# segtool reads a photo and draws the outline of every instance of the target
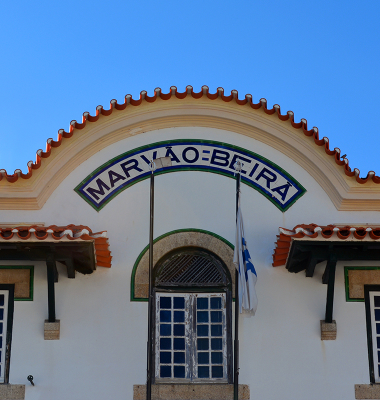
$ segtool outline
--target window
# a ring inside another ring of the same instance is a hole
[[[0,383],[9,383],[9,368],[11,344],[12,328],[13,320],[14,298],[14,285],[6,284],[0,284]]]
[[[370,377],[371,383],[380,383],[380,285],[364,285],[365,296],[366,316],[367,327],[368,349],[370,373]]]
[[[231,284],[228,271],[219,258],[214,255],[202,250],[189,248],[170,253],[164,260],[159,262],[156,268],[155,285],[155,318],[156,322],[155,341],[155,383],[176,382],[231,382],[231,376]]]

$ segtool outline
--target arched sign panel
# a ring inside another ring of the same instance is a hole
[[[143,146],[124,153],[110,160],[98,168],[81,182],[74,190],[94,208],[98,211],[123,190],[136,183],[150,176],[149,164],[150,160],[160,157],[171,156],[172,166],[155,170],[155,175],[179,171],[202,171],[220,174],[234,178],[234,164],[238,158],[243,164],[242,175],[242,182],[252,187],[260,192],[282,211],[286,211],[290,206],[306,192],[303,186],[289,174],[276,164],[257,154],[236,146],[220,142],[205,140],[189,140],[185,139],[159,142]]]

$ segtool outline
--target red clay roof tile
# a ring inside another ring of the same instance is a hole
[[[112,258],[107,237],[105,231],[94,233],[92,231],[89,227],[81,225],[74,225],[60,226],[52,225],[47,227],[34,225],[31,226],[23,226],[11,228],[0,228],[0,241],[5,240],[13,240],[17,241],[19,239],[27,241],[46,240],[50,240],[59,241],[64,240],[77,241],[81,240],[94,242],[96,261],[97,266],[110,267]]]
[[[276,245],[273,256],[273,267],[281,266],[286,264],[293,239],[294,240],[307,239],[305,240],[311,239],[319,241],[332,240],[341,240],[360,241],[364,240],[371,241],[380,239],[380,227],[355,227],[349,226],[339,227],[335,225],[319,226],[315,224],[302,224],[294,227],[292,231],[284,228],[279,228],[280,233],[277,237]]]
[[[69,133],[62,129],[58,130],[58,137],[56,141],[51,138],[47,140],[45,151],[38,150],[36,154],[36,162],[28,161],[28,174],[23,174],[21,170],[15,170],[14,174],[10,175],[3,169],[0,170],[0,181],[3,179],[11,183],[16,182],[19,178],[28,179],[32,176],[33,170],[38,169],[41,165],[42,159],[50,156],[52,149],[60,146],[64,138],[67,139],[72,137],[75,130],[79,130],[84,128],[88,122],[96,122],[100,115],[107,116],[112,114],[113,109],[120,110],[124,110],[128,105],[135,106],[139,105],[144,101],[151,103],[155,101],[158,97],[164,100],[168,100],[173,97],[180,99],[184,99],[188,96],[198,99],[204,97],[213,100],[219,97],[226,102],[234,101],[240,105],[244,105],[248,103],[253,109],[263,108],[265,113],[271,115],[276,113],[278,117],[281,121],[285,121],[290,120],[291,125],[296,129],[301,129],[306,136],[313,137],[315,144],[319,146],[324,146],[325,153],[333,157],[337,165],[342,166],[346,175],[350,177],[354,177],[358,183],[363,184],[370,180],[377,184],[380,183],[380,176],[376,176],[374,171],[370,171],[365,178],[360,178],[360,171],[357,169],[350,169],[347,157],[341,161],[340,148],[329,149],[329,140],[327,137],[319,138],[318,128],[307,129],[307,120],[302,118],[300,122],[294,122],[294,114],[291,110],[285,114],[281,114],[280,106],[276,104],[270,109],[267,108],[267,103],[266,99],[262,99],[257,103],[252,103],[252,95],[246,94],[244,99],[238,99],[238,90],[232,90],[229,96],[224,96],[224,89],[219,87],[215,94],[209,93],[208,86],[203,86],[200,92],[194,92],[192,86],[187,86],[183,93],[177,91],[176,87],[172,86],[167,94],[162,93],[160,88],[156,88],[154,96],[149,97],[146,91],[141,91],[139,100],[134,100],[130,94],[125,96],[124,103],[120,104],[115,100],[111,100],[109,110],[105,110],[102,106],[97,106],[95,115],[91,116],[88,112],[83,113],[82,122],[71,121]]]

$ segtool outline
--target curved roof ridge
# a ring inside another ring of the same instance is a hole
[[[335,162],[338,166],[343,167],[346,175],[355,178],[358,183],[363,184],[370,180],[378,184],[380,183],[380,176],[376,176],[375,171],[369,171],[365,178],[361,178],[359,169],[351,169],[347,158],[341,159],[339,148],[329,149],[329,139],[326,137],[320,138],[318,128],[307,129],[307,120],[303,118],[298,122],[294,122],[294,113],[288,110],[285,114],[281,114],[280,106],[276,104],[270,109],[267,108],[267,100],[263,98],[257,103],[253,103],[251,94],[246,94],[243,100],[238,99],[238,90],[231,90],[230,95],[224,95],[224,88],[218,87],[215,93],[209,93],[209,86],[202,86],[201,92],[194,92],[193,87],[189,85],[184,92],[178,92],[176,86],[171,86],[169,93],[163,93],[160,88],[155,88],[153,96],[148,96],[147,91],[141,91],[139,100],[134,100],[130,94],[127,94],[124,99],[124,103],[119,103],[114,99],[110,101],[110,108],[107,110],[100,105],[96,107],[95,115],[91,115],[84,111],[81,124],[74,120],[70,122],[70,127],[68,133],[63,129],[58,130],[58,136],[56,141],[49,137],[46,143],[46,151],[40,149],[36,153],[36,162],[30,161],[27,163],[28,171],[25,175],[20,169],[16,169],[13,174],[8,174],[6,170],[0,168],[0,181],[4,179],[10,183],[16,182],[19,178],[24,179],[28,179],[32,176],[33,170],[40,168],[43,159],[49,157],[53,148],[59,147],[64,139],[68,139],[72,137],[75,130],[80,130],[84,128],[88,122],[95,122],[99,119],[100,115],[107,116],[111,115],[114,109],[119,110],[123,110],[129,105],[134,106],[138,106],[144,101],[151,103],[155,101],[158,97],[163,100],[168,100],[172,97],[179,99],[183,99],[189,96],[196,99],[206,97],[211,100],[219,98],[226,102],[234,101],[239,105],[244,105],[248,104],[255,110],[263,108],[264,112],[269,115],[276,114],[281,121],[289,121],[294,129],[302,129],[305,136],[312,137],[316,146],[324,146],[326,154],[334,158]]]

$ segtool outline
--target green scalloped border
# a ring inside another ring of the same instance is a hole
[[[206,234],[214,237],[220,240],[226,244],[232,249],[234,249],[234,247],[229,241],[217,234],[206,230],[198,229],[186,228],[188,229],[180,229],[171,231],[164,234],[154,239],[154,244],[162,239],[166,237],[177,233],[188,232],[197,232]],[[143,255],[147,252],[149,248],[149,244],[144,247],[144,249],[140,253],[135,262],[132,270],[131,279],[130,297],[130,301],[139,302],[148,302],[148,298],[136,298],[134,290],[135,278],[137,267]]]
[[[117,160],[135,152],[156,146],[161,145],[177,143],[196,142],[214,145],[220,145],[228,147],[235,150],[245,152],[269,164],[281,172],[298,185],[301,191],[297,197],[284,208],[283,208],[261,189],[243,180],[241,182],[252,188],[260,193],[279,209],[283,213],[287,211],[290,207],[306,193],[306,189],[292,176],[280,166],[266,158],[258,154],[237,146],[228,143],[202,139],[176,139],[157,142],[135,148],[127,152],[121,154],[111,159],[96,169],[78,184],[73,190],[93,208],[98,212],[119,194],[128,188],[144,180],[149,178],[149,176],[143,177],[121,188],[117,191],[104,203],[99,207],[98,207],[86,198],[79,190],[81,186],[100,171]],[[232,178],[230,174],[219,171],[209,170],[203,168],[189,167],[184,167],[179,170],[164,170],[156,172],[155,176],[163,174],[185,171],[183,170],[206,172],[222,175]]]

